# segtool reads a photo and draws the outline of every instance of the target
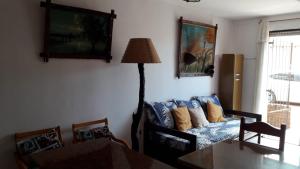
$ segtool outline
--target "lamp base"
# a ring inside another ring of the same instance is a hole
[[[144,101],[145,85],[144,68],[144,64],[142,63],[138,63],[138,68],[140,77],[140,81],[139,98],[138,107],[137,111],[132,117],[133,119],[131,127],[131,132],[132,148],[133,150],[138,152],[139,150],[139,145],[138,136],[137,138],[139,124],[143,113],[144,107]]]

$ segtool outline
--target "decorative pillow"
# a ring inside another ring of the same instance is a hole
[[[194,127],[203,127],[208,125],[209,124],[208,120],[207,120],[202,108],[200,107],[196,108],[190,108],[188,109],[190,114],[191,119],[193,126]]]
[[[176,104],[172,101],[167,101],[169,102],[155,102],[148,104],[150,103],[145,104],[148,105],[152,110],[151,114],[152,113],[156,114],[155,115],[155,120],[158,124],[158,125],[169,128],[174,128],[174,120],[171,112],[172,110],[177,108]]]
[[[16,144],[17,150],[20,155],[26,155],[40,152],[59,148],[63,147],[63,145],[59,138],[59,135],[55,129],[51,129],[45,134],[44,134],[37,136],[31,137],[17,142]]]
[[[218,97],[216,96],[218,95],[212,95],[210,96],[198,96],[193,98],[197,100],[198,100],[205,114],[207,115],[207,102],[210,101],[215,104],[220,106],[223,113],[223,110],[221,106],[221,104]]]
[[[109,130],[108,126],[102,126],[104,127],[99,127],[91,129],[94,136],[94,138],[98,139],[96,138],[107,137],[112,137],[112,134]]]
[[[208,116],[208,121],[211,122],[222,122],[226,120],[223,118],[223,114],[222,109],[219,105],[215,104],[210,101],[209,100],[207,104]]]
[[[176,100],[175,102],[178,107],[182,107],[193,108],[197,108],[201,106],[198,100],[193,99],[193,100],[188,101],[180,100]]]
[[[78,129],[76,132],[76,136],[77,140],[81,141],[85,141],[89,140],[96,139],[104,137],[112,137],[112,133],[109,130],[108,126],[104,126],[102,127],[98,127],[90,129]]]
[[[186,131],[188,129],[192,128],[192,125],[190,115],[188,110],[187,107],[180,107],[176,109],[173,109],[172,112],[175,120],[176,126],[179,131]]]
[[[75,132],[76,134],[76,136],[77,140],[82,141],[90,140],[94,139],[94,137],[92,131],[89,129],[79,129]]]

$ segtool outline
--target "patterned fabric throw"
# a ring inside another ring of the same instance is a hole
[[[59,148],[63,147],[63,145],[60,140],[58,134],[55,129],[51,129],[45,134],[37,136],[22,140],[16,143],[18,153],[21,155],[26,155],[40,152]]]
[[[218,97],[216,95],[213,95],[209,96],[199,96],[192,98],[199,101],[201,106],[203,110],[207,117],[207,102],[210,101],[215,104],[221,106],[222,113],[223,111],[223,110],[220,102]]]
[[[238,137],[239,136],[240,120],[241,119],[227,118],[224,122],[212,123],[205,127],[199,128],[193,128],[187,131],[187,133],[193,134],[197,136],[197,149],[202,149],[212,145],[213,144],[226,140],[230,139],[234,139]]]
[[[198,100],[192,100],[188,101],[180,100],[176,100],[175,102],[178,107],[182,107],[193,108],[197,108],[201,106]]]
[[[230,139],[234,139],[238,137],[239,135],[240,119],[231,118],[227,118],[225,122],[213,123],[209,123],[207,126],[199,128],[192,128],[187,130],[186,133],[192,134],[197,136],[197,149],[202,149],[217,143],[223,141]],[[165,145],[166,146],[182,151],[186,151],[189,147],[190,143],[189,141],[172,135],[171,135],[165,133],[157,132],[153,134],[151,138],[153,142]]]

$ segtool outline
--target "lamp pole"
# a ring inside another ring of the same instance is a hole
[[[131,132],[132,149],[136,151],[139,151],[138,127],[143,114],[144,106],[145,84],[144,67],[144,63],[161,63],[161,62],[153,44],[151,39],[149,38],[133,38],[129,40],[126,50],[121,62],[124,63],[138,63],[139,76],[140,80],[139,97],[138,107],[136,113],[133,113],[132,117]]]
[[[144,64],[142,63],[138,63],[138,67],[140,79],[139,97],[139,99],[137,111],[132,117],[133,117],[133,121],[131,127],[131,135],[132,145],[132,149],[138,152],[139,150],[139,145],[138,138],[137,138],[139,122],[140,122],[143,113],[144,107],[144,103],[145,87],[145,83],[144,68]]]

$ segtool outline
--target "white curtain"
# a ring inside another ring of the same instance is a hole
[[[266,77],[262,76],[265,75],[266,67],[265,63],[266,63],[267,54],[269,37],[269,22],[265,20],[261,20],[259,23],[259,30],[257,40],[257,47],[256,68],[256,75],[254,93],[253,107],[253,111],[254,113],[258,113],[264,115],[266,114],[267,108],[266,91]]]

